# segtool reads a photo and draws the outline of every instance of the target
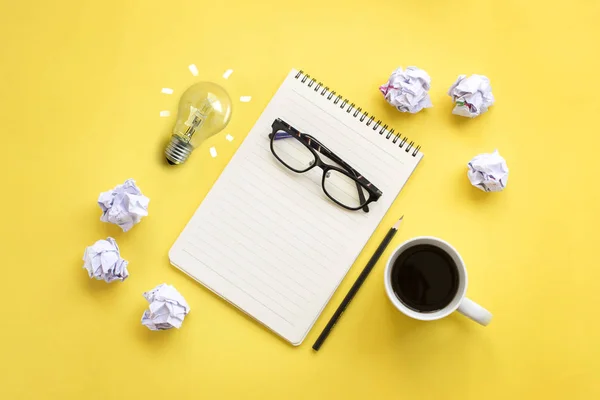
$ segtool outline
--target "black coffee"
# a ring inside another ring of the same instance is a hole
[[[403,252],[396,260],[392,266],[391,279],[392,288],[400,301],[413,310],[421,312],[432,312],[445,308],[452,300],[458,291],[459,281],[458,269],[451,256],[441,249],[432,245],[422,244],[411,247]]]

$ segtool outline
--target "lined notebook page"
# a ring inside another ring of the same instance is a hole
[[[169,253],[171,263],[293,344],[301,343],[422,157],[420,152],[414,156],[380,134],[340,107],[324,96],[296,78],[298,71],[292,70],[174,244]],[[302,132],[309,133],[356,169],[384,193],[379,200],[369,205],[370,212],[345,210],[334,203],[321,191],[322,169],[315,168],[304,174],[296,174],[285,167],[271,154],[268,135],[275,118],[281,118]]]

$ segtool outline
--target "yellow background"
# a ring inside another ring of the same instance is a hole
[[[7,399],[206,398],[533,399],[599,399],[600,353],[598,235],[600,196],[598,150],[600,143],[598,57],[600,7],[598,1],[389,1],[151,1],[3,1],[0,6],[0,126],[2,150],[1,249],[0,397]],[[292,66],[302,68],[420,143],[426,156],[301,347],[291,347],[169,265],[167,251]],[[393,308],[384,294],[382,275],[387,256],[401,241],[417,235],[435,235],[450,241],[463,255],[470,274],[469,296],[494,312],[492,324],[485,329],[459,315],[427,324],[407,319]],[[197,150],[187,164],[175,169],[164,164],[162,152],[174,121],[177,102],[184,89],[198,80],[212,80],[225,86],[236,102],[231,126]],[[402,115],[385,103],[377,88],[399,66],[417,65],[431,74],[433,107],[416,115]],[[127,233],[101,222],[97,196],[131,176],[150,199],[149,216]],[[193,308],[180,331],[150,332],[138,321],[147,305],[141,293],[164,281],[176,286]],[[319,354],[310,346],[394,220],[403,213],[407,217],[397,236]],[[497,102],[488,113],[472,121],[452,115],[446,91],[459,73],[480,73],[489,76]],[[80,260],[86,246],[110,235],[116,238],[132,275],[123,284],[89,280]],[[505,192],[488,194],[469,186],[465,164],[476,154],[497,149],[507,160],[511,175]],[[200,75],[195,79],[186,67],[197,64]],[[220,77],[229,67],[235,71],[228,81]],[[175,89],[173,96],[161,94],[163,86]],[[251,103],[239,103],[241,95],[252,95]],[[171,110],[171,118],[159,118],[160,110]],[[209,146],[216,146],[218,158],[210,158]]]

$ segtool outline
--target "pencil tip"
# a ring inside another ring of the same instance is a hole
[[[404,216],[403,214],[395,224],[394,223],[393,229],[397,229],[396,230],[399,228],[400,224],[402,221],[404,217]]]

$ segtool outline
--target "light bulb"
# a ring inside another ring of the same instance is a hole
[[[183,164],[188,158],[193,150],[210,137],[224,129],[231,119],[231,100],[225,89],[215,83],[207,82],[200,82],[188,88],[183,94],[179,104],[177,120],[173,130],[172,136],[165,150],[165,155],[169,164]]]

